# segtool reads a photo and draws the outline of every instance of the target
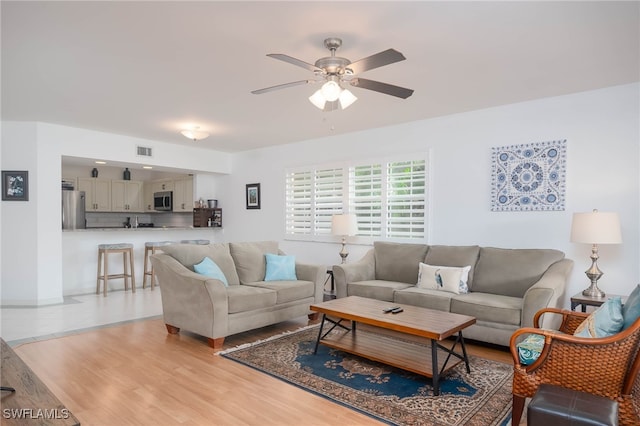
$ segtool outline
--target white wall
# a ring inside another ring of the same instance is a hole
[[[640,161],[639,84],[633,84],[564,96],[521,103],[372,130],[248,152],[234,156],[233,173],[220,179],[225,201],[225,240],[284,239],[284,169],[289,167],[407,152],[430,150],[432,167],[432,219],[429,243],[436,244],[480,245],[513,248],[557,248],[576,261],[566,300],[589,284],[583,272],[589,265],[590,247],[569,242],[569,232],[572,213],[591,210],[616,211],[620,213],[624,241],[622,245],[600,247],[600,267],[605,273],[599,286],[609,293],[628,294],[640,280],[640,206]],[[567,138],[566,210],[557,212],[490,212],[491,147],[495,147]],[[339,244],[283,241],[284,249],[306,261],[330,265],[338,261]],[[245,210],[244,197],[245,183],[261,182],[262,210]],[[352,245],[350,259],[358,259],[369,247]]]

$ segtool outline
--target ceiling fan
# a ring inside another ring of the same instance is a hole
[[[354,62],[342,57],[335,56],[336,50],[343,44],[340,38],[332,37],[324,40],[324,46],[331,52],[331,56],[318,59],[314,65],[284,54],[267,54],[267,56],[295,65],[313,72],[315,78],[302,80],[278,85],[252,91],[253,94],[260,94],[272,91],[306,84],[324,82],[321,88],[314,93],[309,99],[315,106],[326,111],[332,111],[339,107],[343,109],[347,107],[357,100],[356,96],[342,86],[346,85],[366,89],[405,99],[413,94],[413,90],[381,82],[358,77],[358,75],[366,71],[401,61],[406,59],[403,54],[393,49],[386,50]]]

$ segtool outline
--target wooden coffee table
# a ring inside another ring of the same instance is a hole
[[[309,309],[323,314],[322,320],[315,347],[315,354],[320,343],[324,345],[432,378],[433,382],[434,395],[439,395],[439,383],[441,375],[464,360],[468,374],[470,368],[462,331],[477,321],[474,317],[355,296],[350,296],[311,305]],[[358,323],[366,324],[382,329],[425,338],[430,341],[430,350],[425,350],[425,346],[410,340],[393,339],[383,333],[371,332],[355,328]],[[441,345],[439,342],[453,335],[457,336],[454,344],[450,349]],[[396,314],[382,312],[385,308],[400,306],[404,311]],[[337,326],[348,331],[338,336],[328,336]],[[351,327],[347,327],[341,323],[346,320],[351,321]],[[454,352],[459,342],[462,354]],[[326,332],[325,323],[333,324]],[[449,363],[452,356],[459,359]]]

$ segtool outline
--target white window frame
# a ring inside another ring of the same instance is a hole
[[[402,154],[386,157],[365,159],[354,161],[314,165],[291,168],[285,169],[285,240],[328,242],[335,242],[336,237],[330,234],[330,229],[326,227],[327,219],[316,211],[317,206],[315,202],[316,190],[316,182],[315,177],[318,171],[323,171],[335,169],[342,169],[342,201],[332,214],[349,213],[354,213],[353,197],[350,193],[350,177],[352,168],[379,164],[382,165],[382,176],[381,200],[382,208],[381,215],[382,236],[370,236],[360,235],[349,238],[351,244],[370,244],[374,241],[386,241],[427,243],[430,233],[431,204],[430,200],[431,188],[431,168],[429,151],[409,154]],[[387,213],[388,203],[387,172],[388,164],[424,160],[425,167],[424,202],[424,235],[419,238],[388,237],[386,228],[387,222],[385,218]],[[309,232],[304,234],[290,233],[292,216],[290,193],[291,189],[289,180],[291,175],[296,174],[309,173],[311,177],[308,211],[310,216]]]

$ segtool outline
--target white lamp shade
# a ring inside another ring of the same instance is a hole
[[[356,215],[352,214],[343,214],[341,215],[334,215],[332,218],[332,234],[342,236],[352,236],[357,234],[358,228],[357,219]]]
[[[318,89],[314,94],[309,97],[309,101],[315,106],[320,109],[324,109],[326,101],[321,89]]]
[[[328,81],[322,86],[321,90],[324,97],[327,101],[331,102],[336,101],[339,97],[342,90],[338,83],[334,81]]]
[[[339,99],[340,105],[342,109],[345,109],[355,102],[358,98],[349,91],[350,90],[344,89],[340,94]]]
[[[618,244],[622,243],[620,222],[618,214],[614,212],[601,212],[594,210],[593,212],[579,213],[574,213],[573,216],[571,231],[571,242],[593,244]]]

